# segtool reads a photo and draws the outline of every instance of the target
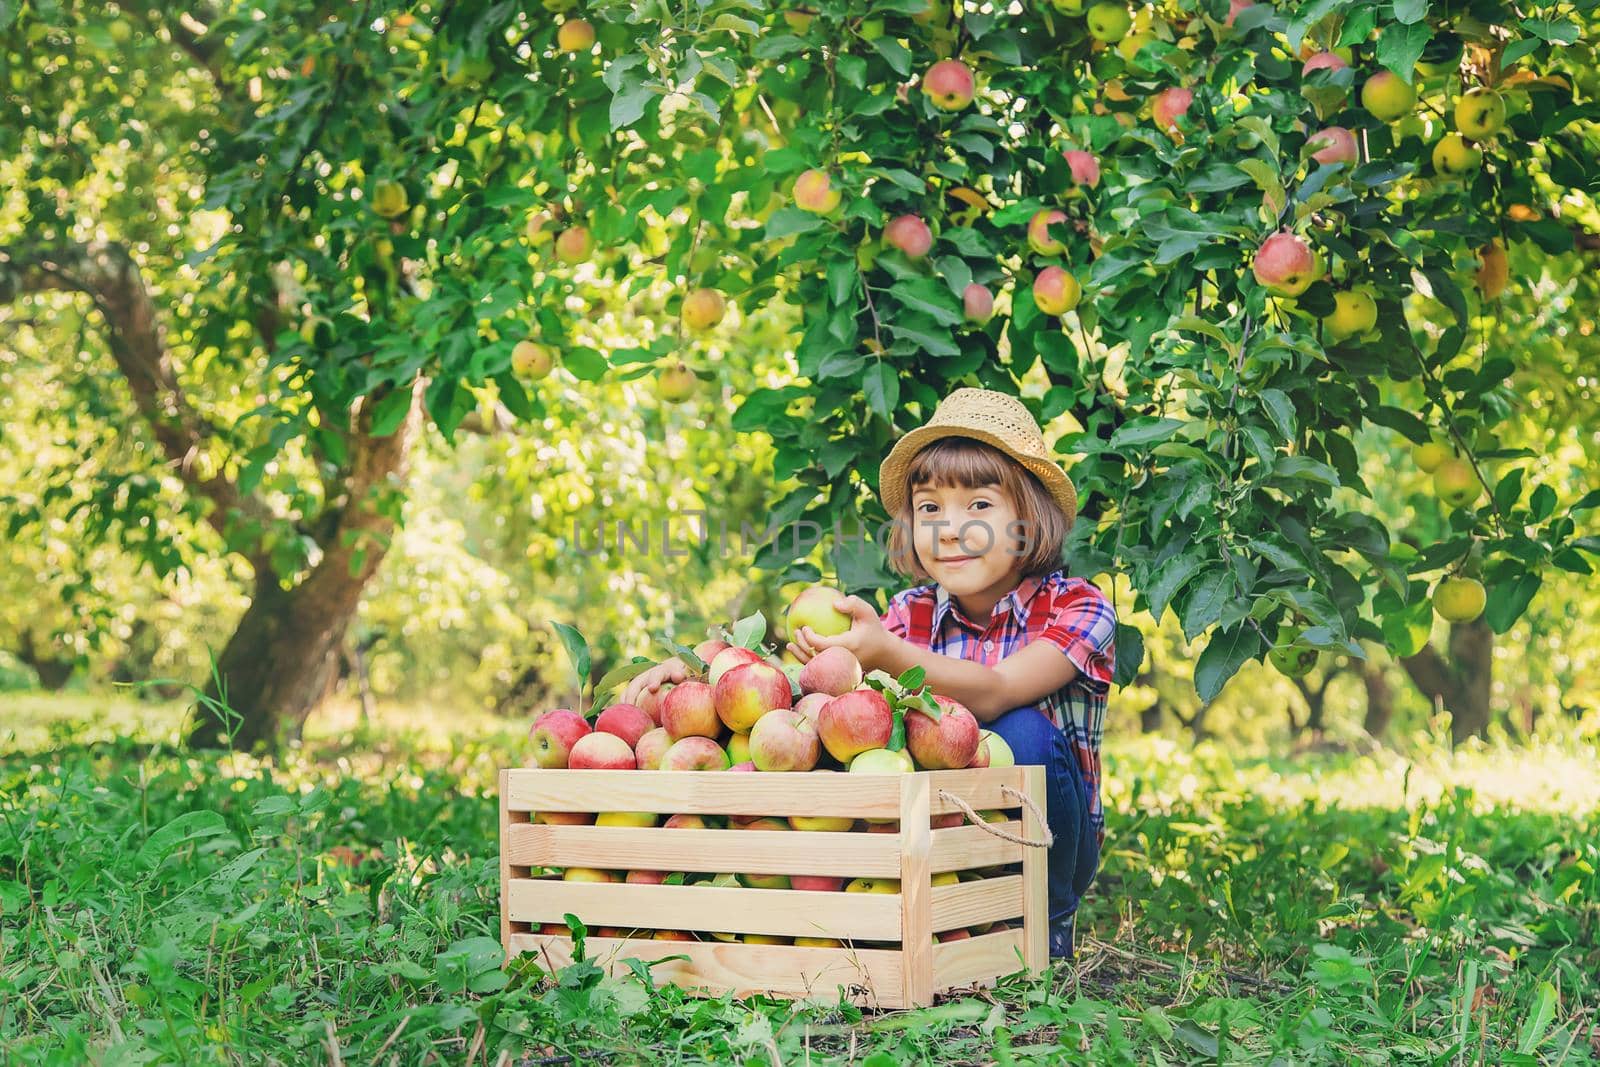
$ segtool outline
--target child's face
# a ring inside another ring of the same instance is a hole
[[[932,578],[956,596],[978,595],[1004,583],[1013,582],[1022,562],[1018,529],[1012,525],[1020,519],[1013,503],[996,485],[969,488],[957,486],[919,486],[912,496],[913,542],[920,561]]]

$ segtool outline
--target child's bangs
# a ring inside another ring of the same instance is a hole
[[[988,486],[1005,487],[1014,480],[1013,463],[1000,451],[980,442],[965,438],[951,437],[937,441],[918,452],[908,470],[908,492],[924,487],[942,488],[957,487],[972,489]]]

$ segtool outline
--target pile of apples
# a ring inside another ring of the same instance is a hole
[[[918,667],[897,679],[877,670],[866,676],[852,652],[838,647],[822,650],[807,663],[785,662],[759,647],[761,631],[742,619],[731,631],[747,644],[711,637],[690,649],[674,646],[694,676],[641,697],[640,703],[610,703],[591,721],[569,708],[539,714],[530,728],[531,767],[577,769],[667,771],[906,773],[925,770],[1012,766],[1015,758],[1005,740],[981,727],[971,712],[954,699],[928,691]],[[899,832],[898,821],[811,816],[729,816],[619,812],[540,812],[532,820],[548,824],[783,831]],[[703,884],[817,891],[899,893],[895,879],[748,874],[688,874],[653,871],[613,871],[571,867],[560,873],[564,881],[651,884]],[[839,591],[816,584],[799,593],[785,613],[789,634],[806,625],[824,637],[846,632],[851,620],[831,607]],[[833,939],[713,934],[719,940],[837,947]],[[1004,867],[935,875],[933,885],[991,876]],[[940,933],[936,940],[953,940],[1005,926],[999,924]],[[695,940],[689,933],[648,930],[637,935],[667,940]],[[965,817],[958,813],[933,816],[932,828],[959,826]],[[1007,821],[1002,811],[979,812],[987,822]],[[569,934],[565,924],[543,925],[543,933]],[[601,936],[626,936],[607,927],[595,932]]]

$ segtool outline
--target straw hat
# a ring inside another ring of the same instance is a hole
[[[1076,518],[1077,500],[1074,484],[1047,451],[1039,425],[1019,399],[1009,394],[977,388],[959,388],[945,398],[925,425],[908,432],[898,441],[880,467],[879,493],[888,515],[897,515],[906,498],[908,469],[917,452],[941,438],[966,436],[997,448],[1035,475],[1062,509],[1070,529]]]

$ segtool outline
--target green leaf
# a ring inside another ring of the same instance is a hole
[[[1116,659],[1113,676],[1113,683],[1120,687],[1132,683],[1139,673],[1145,657],[1145,641],[1142,633],[1137,627],[1119,622],[1116,627],[1115,645]]]
[[[863,378],[863,388],[871,409],[888,421],[892,421],[893,414],[898,404],[900,387],[898,376],[890,366],[880,360],[867,368]]]
[[[895,72],[902,77],[909,76],[911,69],[911,53],[896,40],[885,35],[876,38],[871,42],[873,46]]]
[[[612,97],[609,110],[609,119],[610,129],[614,132],[631,126],[643,116],[647,106],[656,93],[643,82],[627,85]]]
[[[768,220],[765,233],[765,240],[772,241],[812,231],[822,226],[824,222],[823,217],[793,206],[786,206],[774,212]]]
[[[155,867],[172,852],[188,842],[229,833],[226,822],[220,813],[208,808],[184,813],[167,822],[150,835],[135,857],[136,865],[142,868]]]
[[[1230,567],[1219,566],[1203,575],[1191,588],[1182,618],[1182,628],[1186,639],[1191,641],[1220,618],[1224,604],[1234,596],[1235,578]]]
[[[1167,606],[1176,594],[1205,564],[1204,557],[1197,548],[1163,564],[1143,591],[1153,617],[1159,622]]]
[[[608,694],[657,664],[653,661],[642,657],[637,657],[632,661],[614,668],[606,673],[594,686],[597,704],[602,694]]]
[[[1428,0],[1394,0],[1393,7],[1395,17],[1398,22],[1409,25],[1421,22],[1426,17],[1429,5]]]
[[[1542,981],[1519,1034],[1517,1053],[1530,1056],[1541,1043],[1554,1018],[1557,998],[1555,989],[1550,981]]]
[[[1224,685],[1240,668],[1244,663],[1260,654],[1263,648],[1260,636],[1253,626],[1246,622],[1233,629],[1215,632],[1197,660],[1194,669],[1194,684],[1201,701],[1209,702],[1216,697]]]
[[[567,651],[575,672],[580,697],[579,704],[583,703],[582,694],[588,685],[592,662],[589,644],[580,631],[569,625],[559,622],[552,621],[551,625],[555,628]],[[581,714],[587,714],[582,707],[576,709]]]
[[[731,629],[732,645],[759,651],[767,632],[767,621],[762,613],[756,612],[737,621]]]
[[[1181,420],[1162,417],[1142,416],[1128,421],[1112,435],[1108,447],[1112,451],[1155,444],[1168,439],[1185,423]]]
[[[1494,500],[1497,507],[1501,512],[1508,512],[1517,502],[1521,497],[1524,468],[1516,467],[1504,475],[1496,486],[1494,492]]]
[[[574,346],[563,351],[560,364],[581,381],[596,382],[603,379],[609,367],[605,357],[598,351],[582,346]]]
[[[1298,428],[1294,405],[1287,395],[1277,388],[1263,388],[1259,394],[1264,406],[1278,431],[1281,441],[1294,442],[1298,436]]]
[[[1429,25],[1420,21],[1413,24],[1391,24],[1384,29],[1379,39],[1377,51],[1378,62],[1397,74],[1408,84],[1414,80],[1416,64],[1433,33]]]
[[[370,433],[376,437],[385,437],[395,432],[403,422],[411,407],[412,397],[411,389],[392,385],[373,407]]]
[[[1536,572],[1528,571],[1520,574],[1508,585],[1495,585],[1488,590],[1487,603],[1484,615],[1485,619],[1496,634],[1505,634],[1522,615],[1542,584],[1542,577]]]

